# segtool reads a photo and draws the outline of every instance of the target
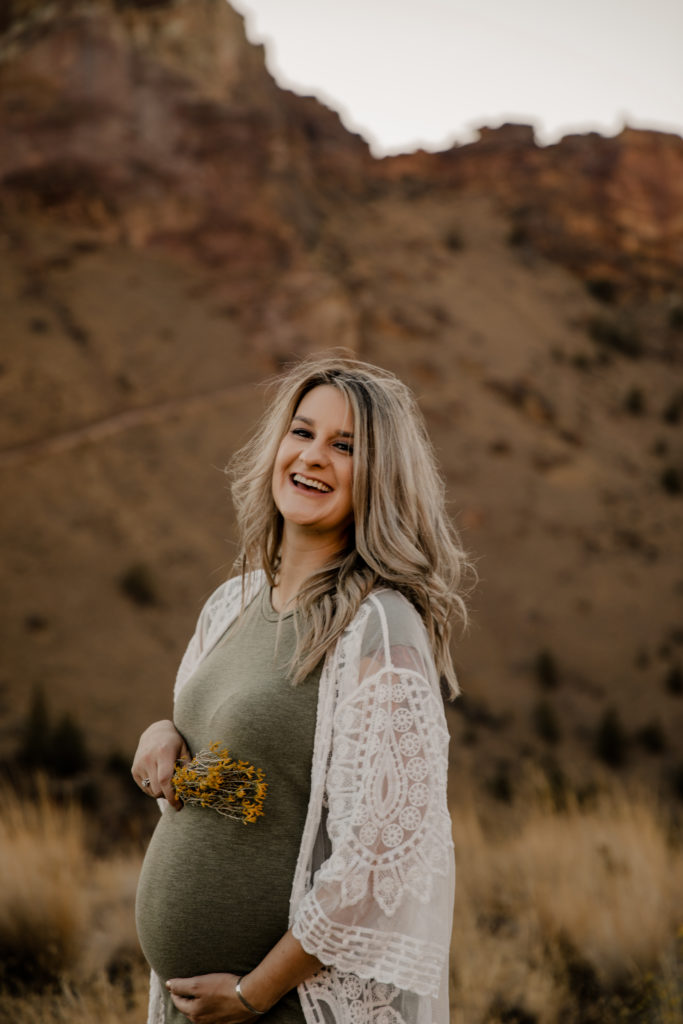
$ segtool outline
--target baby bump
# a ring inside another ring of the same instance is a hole
[[[211,810],[186,806],[179,812],[166,808],[152,837],[142,866],[136,901],[136,920],[141,947],[150,965],[162,979],[217,972],[248,973],[287,930],[289,898],[298,842],[288,843],[286,837],[269,835],[268,830],[223,818]]]

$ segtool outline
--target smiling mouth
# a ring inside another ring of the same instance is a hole
[[[321,493],[328,493],[332,491],[332,488],[320,481],[313,478],[309,478],[295,472],[290,478],[296,487],[303,490],[314,491]]]

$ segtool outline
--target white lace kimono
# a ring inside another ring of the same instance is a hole
[[[441,1024],[448,1022],[448,957],[452,919],[454,876],[453,845],[446,796],[448,735],[440,692],[426,631],[416,611],[410,636],[390,636],[382,594],[404,602],[393,590],[371,593],[325,662],[320,680],[309,805],[290,900],[290,926],[305,950],[327,965],[297,988],[307,1024]],[[177,674],[176,695],[237,615],[242,601],[239,577],[221,585],[207,601]],[[164,1024],[160,980],[153,974],[148,1024]],[[250,577],[247,600],[263,586],[263,573]]]

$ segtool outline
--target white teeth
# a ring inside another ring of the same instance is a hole
[[[324,493],[331,491],[331,488],[319,481],[297,474],[293,474],[293,480],[298,483],[301,483],[309,487],[315,488]]]

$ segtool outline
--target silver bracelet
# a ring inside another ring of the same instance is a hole
[[[236,984],[235,991],[239,999],[245,1008],[251,1013],[259,1016],[263,1015],[268,1011],[264,1010],[259,1010],[250,1004],[242,992],[240,987],[242,978],[239,978]]]

